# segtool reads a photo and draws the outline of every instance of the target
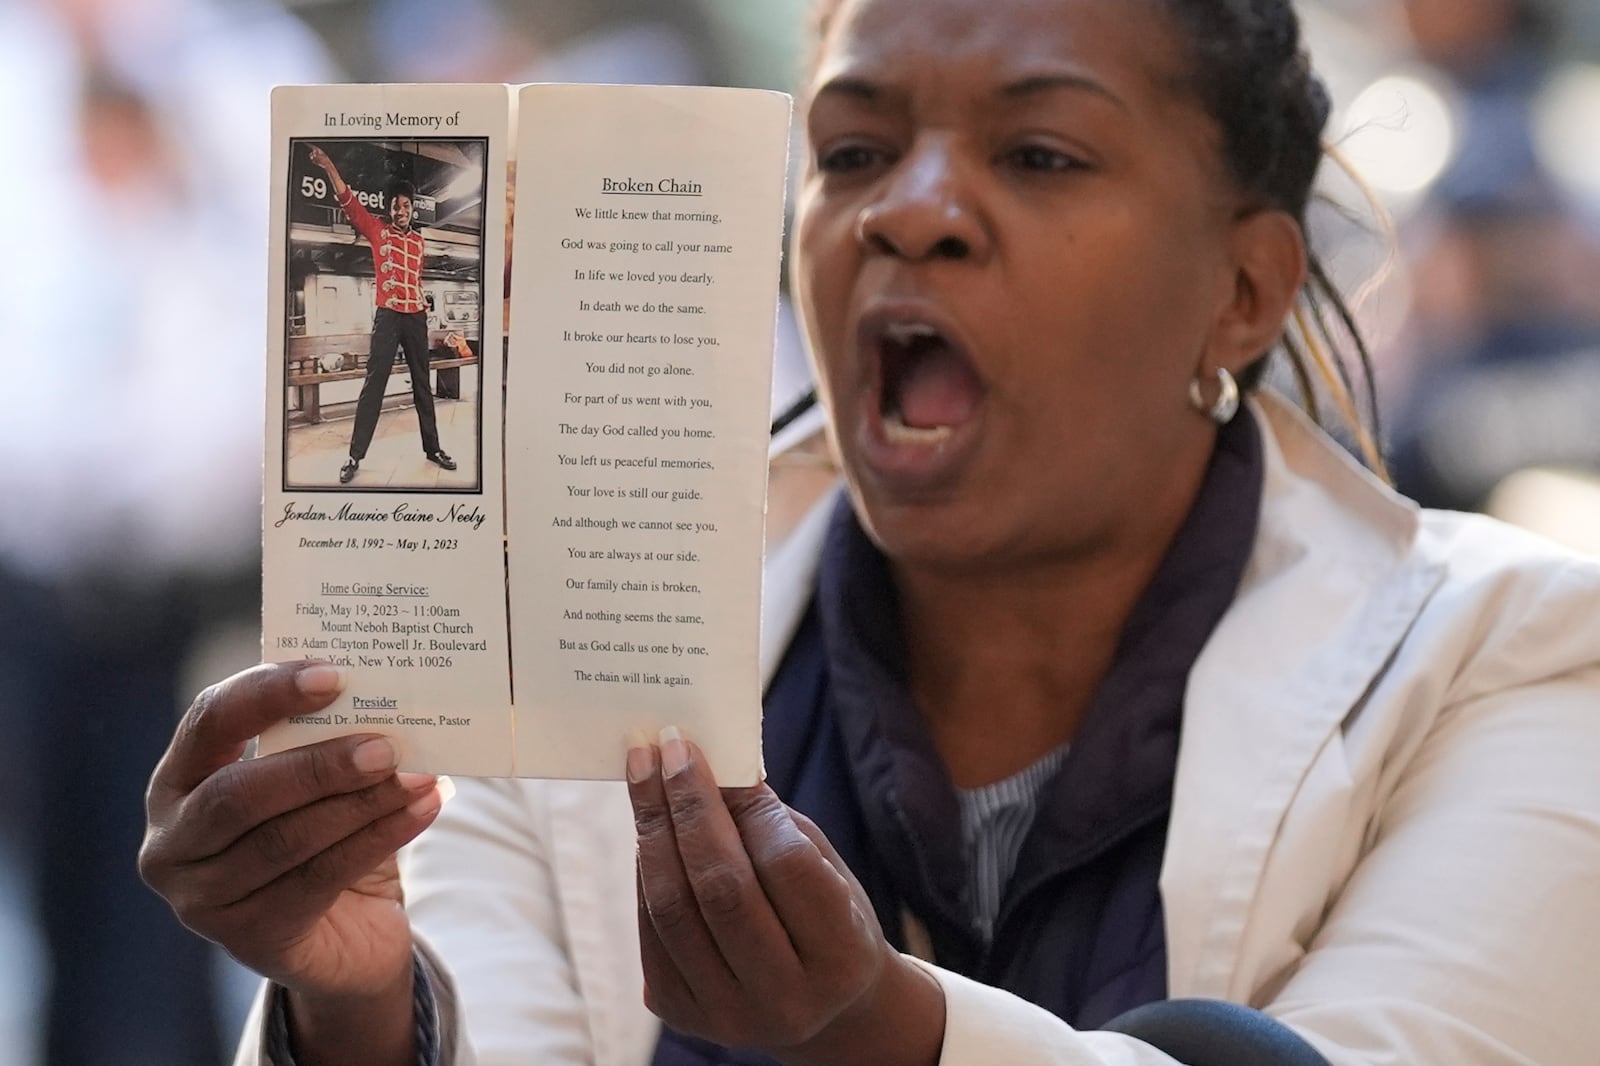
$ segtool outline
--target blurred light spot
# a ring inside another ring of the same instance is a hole
[[[1600,479],[1587,472],[1546,468],[1533,468],[1516,473],[1505,479],[1491,495],[1486,509],[1488,513],[1555,540],[1578,551],[1600,557]]]
[[[1600,66],[1576,63],[1557,74],[1539,100],[1535,112],[1536,145],[1543,162],[1572,195],[1593,202],[1600,202]]]
[[[1360,175],[1384,198],[1411,203],[1441,176],[1456,150],[1457,136],[1451,106],[1440,90],[1420,77],[1397,74],[1380,78],[1357,95],[1344,114],[1342,148]]]

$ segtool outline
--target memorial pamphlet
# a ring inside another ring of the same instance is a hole
[[[790,117],[788,97],[749,89],[552,85],[285,86],[273,93],[273,205],[263,541],[263,655],[269,659],[317,658],[348,668],[349,686],[330,708],[274,726],[259,741],[262,754],[356,731],[392,736],[407,770],[486,776],[620,778],[630,736],[675,724],[702,746],[723,784],[751,784],[761,776],[758,644],[769,403]]]

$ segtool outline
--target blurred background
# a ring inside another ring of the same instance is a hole
[[[804,50],[802,0],[0,0],[0,116],[7,159],[0,243],[0,382],[12,390],[0,446],[0,978],[0,1058],[14,1066],[184,1066],[222,1062],[253,985],[248,975],[180,928],[135,874],[144,784],[181,708],[201,685],[258,659],[259,501],[268,187],[268,88],[277,83],[328,81],[631,81],[793,87]],[[1318,65],[1337,97],[1330,134],[1384,211],[1369,208],[1362,188],[1330,167],[1313,232],[1346,291],[1365,290],[1357,313],[1376,353],[1383,436],[1399,486],[1430,505],[1492,511],[1600,553],[1600,10],[1591,0],[1309,0],[1300,5]],[[806,390],[805,362],[787,312],[775,372],[775,412]]]

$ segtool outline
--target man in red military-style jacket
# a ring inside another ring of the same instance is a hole
[[[428,364],[428,335],[425,304],[421,283],[425,239],[413,226],[413,190],[409,184],[397,183],[388,189],[388,221],[379,221],[361,204],[324,151],[315,145],[310,147],[310,160],[328,174],[336,200],[356,231],[364,237],[373,250],[375,270],[375,316],[365,380],[359,396],[349,454],[339,473],[340,483],[348,483],[355,477],[375,430],[397,346],[403,350],[410,372],[423,449],[428,459],[446,470],[456,470],[456,462],[440,448]]]

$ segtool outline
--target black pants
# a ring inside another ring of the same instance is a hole
[[[412,381],[412,392],[419,423],[423,451],[430,455],[440,449],[433,398],[431,391],[428,352],[428,336],[425,312],[403,313],[380,307],[376,312],[364,384],[358,400],[349,454],[358,461],[364,458],[375,431],[397,347],[403,350]]]

